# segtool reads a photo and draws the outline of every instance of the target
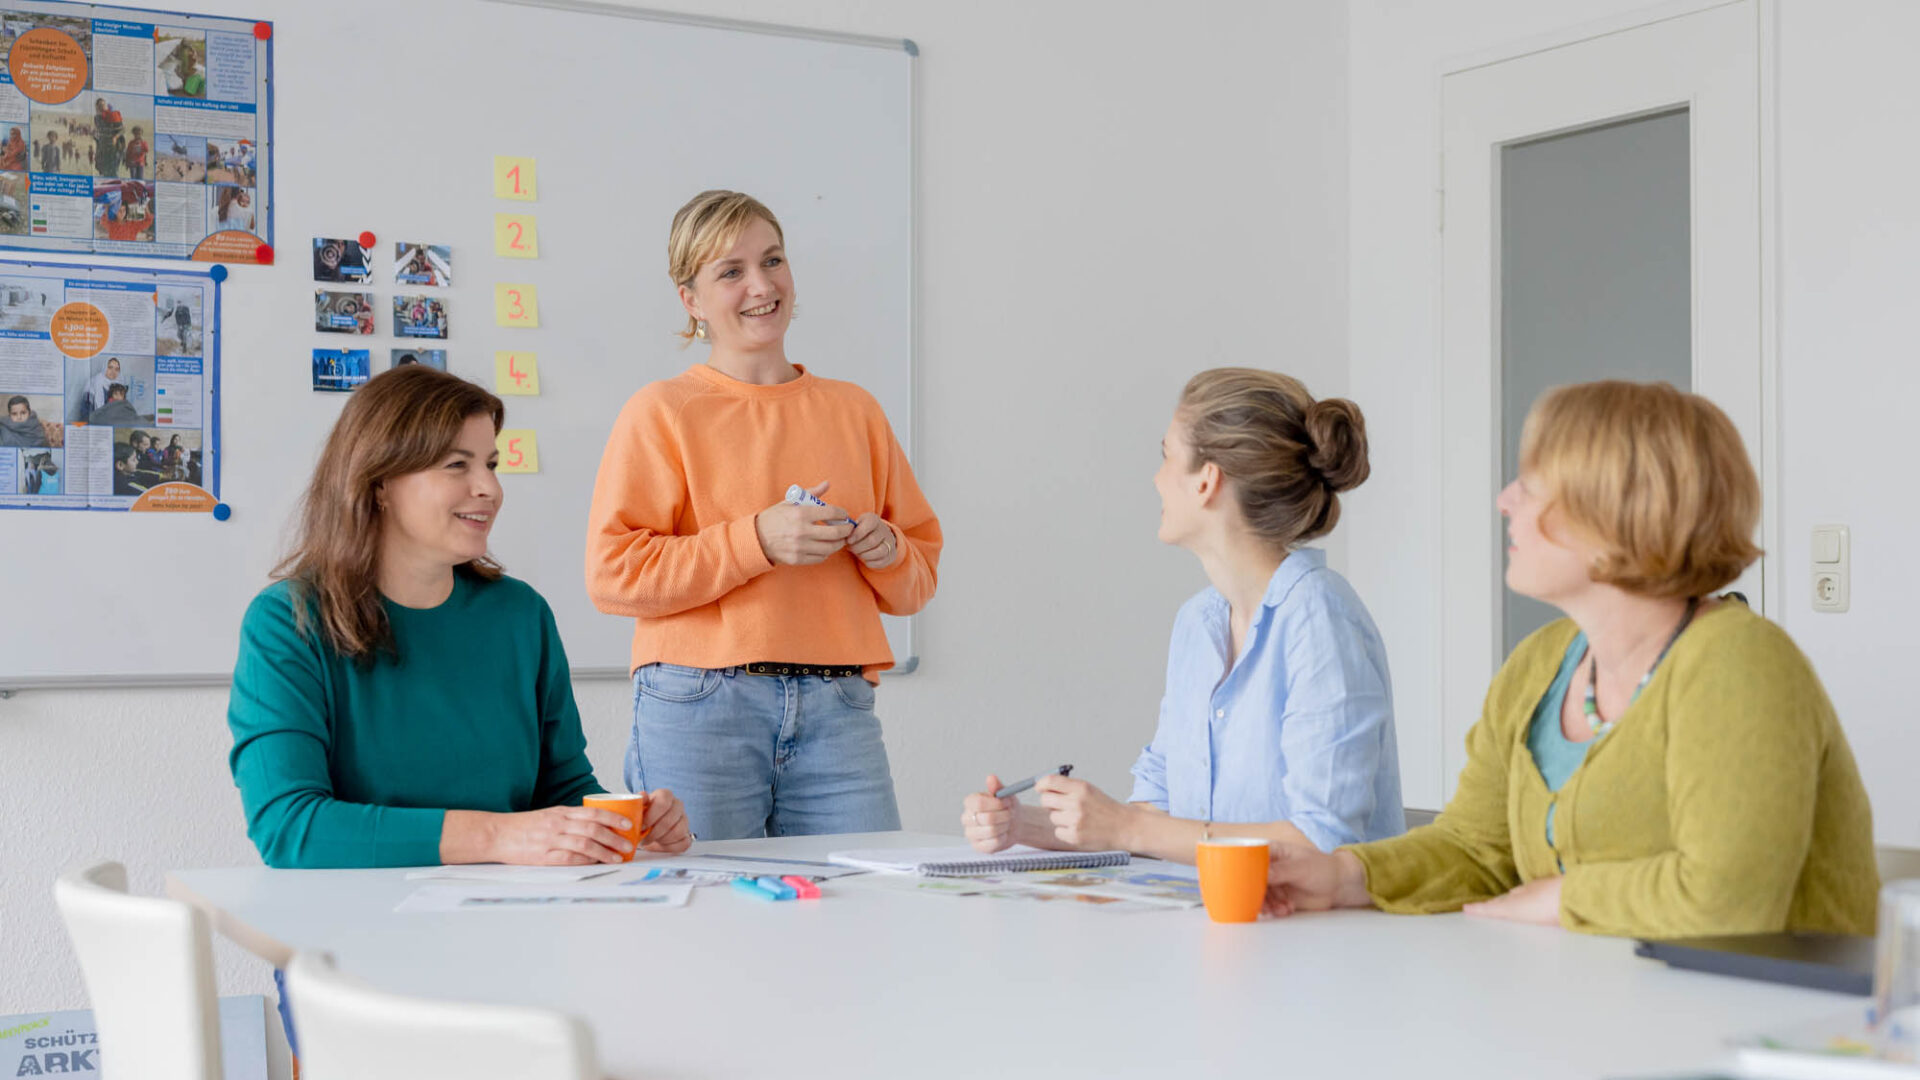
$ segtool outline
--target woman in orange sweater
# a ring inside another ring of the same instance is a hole
[[[898,812],[873,697],[877,674],[894,663],[879,616],[913,614],[932,598],[943,535],[877,400],[854,384],[820,377],[788,361],[784,338],[794,314],[794,284],[778,219],[755,198],[726,190],[697,195],[673,217],[668,268],[689,317],[683,337],[711,345],[708,361],[637,391],[616,419],[596,479],[586,546],[587,590],[600,611],[636,617],[632,659],[635,716],[624,771],[633,791],[669,786],[683,798],[695,833],[706,839],[898,829]],[[795,479],[828,505],[791,505],[783,497]]]

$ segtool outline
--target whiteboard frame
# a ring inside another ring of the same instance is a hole
[[[920,49],[912,39],[859,34],[631,7],[602,0],[484,0],[489,3],[517,7],[556,10],[703,27],[904,51],[911,58],[918,59]],[[909,312],[909,407],[914,414],[907,452],[919,470],[920,355],[919,224],[919,95],[917,63],[909,68]],[[220,688],[231,685],[231,673],[212,672],[153,675],[26,678],[8,677],[0,686],[0,702],[23,690]],[[918,615],[909,621],[909,653],[881,676],[894,677],[915,673],[920,663]],[[571,667],[570,676],[575,680],[624,680],[632,677],[625,667]],[[127,268],[163,272],[156,268]]]

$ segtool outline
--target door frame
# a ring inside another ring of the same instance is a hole
[[[1449,472],[1486,459],[1496,475],[1499,467],[1497,329],[1487,328],[1486,372],[1473,372],[1472,387],[1459,388],[1449,372],[1458,330],[1449,316],[1446,284],[1451,261],[1447,241],[1447,79],[1456,75],[1725,8],[1743,9],[1754,23],[1756,229],[1758,281],[1754,282],[1758,320],[1752,330],[1758,354],[1758,410],[1743,426],[1759,476],[1763,501],[1759,540],[1767,555],[1761,564],[1759,611],[1778,621],[1789,598],[1783,583],[1783,502],[1779,485],[1781,442],[1778,347],[1780,337],[1778,292],[1779,236],[1777,85],[1778,0],[1680,0],[1441,61],[1434,74],[1435,128],[1436,253],[1433,288],[1436,299],[1435,428],[1440,440],[1434,462],[1441,553],[1434,588],[1439,660],[1434,698],[1440,705],[1440,789],[1448,799],[1465,758],[1465,733],[1478,718],[1486,684],[1502,659],[1497,592],[1504,552],[1498,533],[1472,521],[1492,515],[1490,489],[1484,506],[1460,506],[1446,496]],[[1640,106],[1569,124],[1558,130],[1577,130],[1605,120],[1652,113],[1693,101],[1653,95]],[[1489,281],[1490,301],[1482,314],[1497,328],[1498,289]],[[1530,140],[1556,129],[1516,132],[1510,141]],[[1469,414],[1463,424],[1459,407],[1464,400]],[[1497,241],[1496,230],[1485,233],[1490,245]],[[1474,418],[1487,416],[1494,422],[1483,426]],[[1482,551],[1490,561],[1481,567],[1477,554]],[[1475,612],[1486,607],[1486,623]]]

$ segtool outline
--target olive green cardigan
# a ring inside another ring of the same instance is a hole
[[[1638,698],[1556,793],[1548,790],[1527,746],[1528,725],[1577,630],[1565,619],[1534,633],[1515,650],[1491,684],[1481,719],[1467,735],[1468,757],[1452,801],[1434,822],[1400,837],[1349,847],[1366,868],[1369,894],[1382,910],[1405,913],[1447,912],[1564,870],[1560,920],[1566,928],[1593,933],[1661,937],[1794,930],[1873,934],[1878,886],[1869,801],[1838,720],[1812,667],[1783,630],[1732,601],[1703,613],[1679,639]],[[1556,803],[1557,850],[1546,839],[1546,814]]]

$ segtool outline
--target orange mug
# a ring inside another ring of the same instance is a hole
[[[1256,921],[1266,895],[1270,857],[1268,840],[1254,837],[1213,837],[1197,844],[1196,859],[1202,896],[1208,915],[1214,922],[1239,923]]]
[[[630,823],[628,828],[615,830],[633,844],[636,851],[648,832],[641,827],[649,804],[647,794],[605,793],[588,795],[583,798],[583,806],[607,811],[626,817]],[[635,851],[628,851],[624,861],[632,861]]]

